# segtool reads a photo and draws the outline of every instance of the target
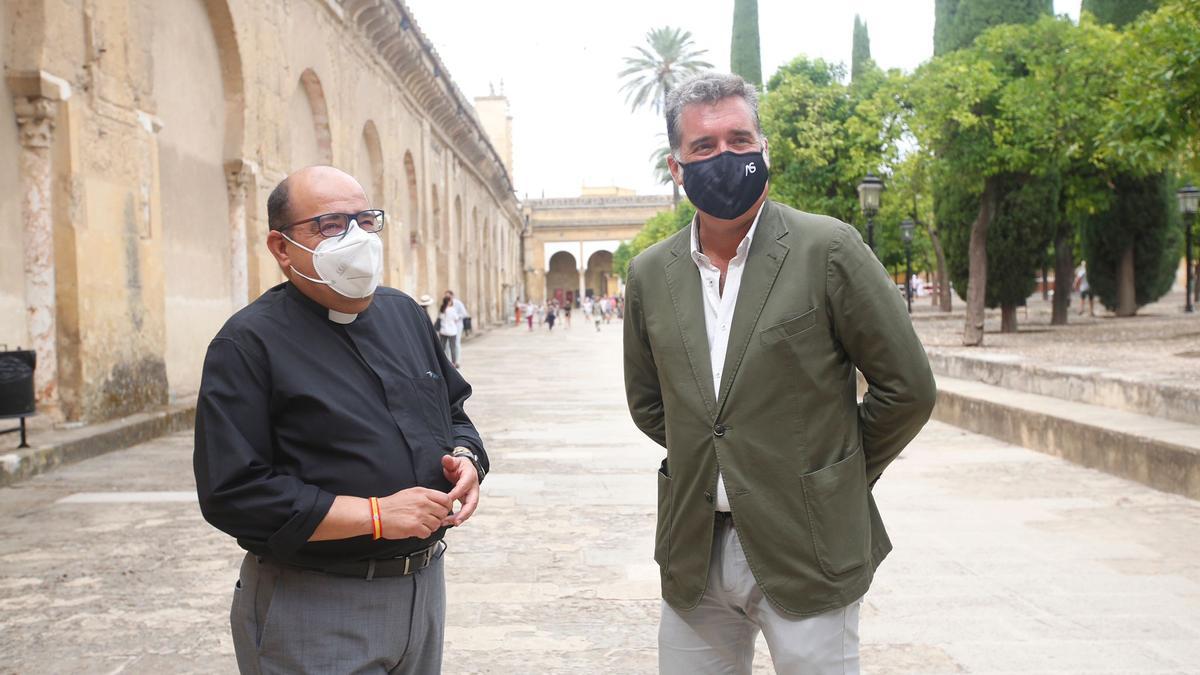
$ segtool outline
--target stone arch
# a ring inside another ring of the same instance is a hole
[[[579,273],[577,257],[568,251],[559,250],[552,255],[547,262],[545,297],[547,302],[554,299],[564,302],[574,300],[578,290]]]
[[[155,4],[151,18],[151,73],[156,115],[162,126],[156,137],[163,259],[171,262],[164,266],[165,383],[170,397],[176,400],[190,396],[198,389],[202,358],[209,341],[233,310],[233,249],[242,243],[234,239],[245,236],[245,228],[213,226],[230,222],[230,186],[226,174],[226,162],[241,156],[242,106],[240,70],[232,33],[232,23],[225,3],[214,0],[188,0],[184,2]],[[134,217],[130,213],[126,219],[126,273],[136,275],[140,245]],[[142,409],[150,400],[129,400],[130,410],[111,410],[115,415]],[[131,297],[130,304],[135,331],[141,319],[136,308],[144,301]],[[140,292],[140,282],[129,283],[132,293]],[[214,103],[223,98],[223,107]]]
[[[246,108],[242,61],[234,23],[227,0],[204,0],[210,26],[218,47],[218,53],[223,75],[224,104],[225,118],[224,151],[226,160],[240,160],[248,154],[244,146],[245,120]]]
[[[605,250],[598,250],[589,255],[585,276],[585,294],[589,294],[595,297],[604,297],[618,294],[613,270],[613,255],[611,251]]]
[[[428,227],[422,225],[420,215],[418,179],[411,151],[405,151],[404,164],[407,196],[408,200],[405,214],[409,239],[410,250],[414,264],[408,266],[408,276],[407,289],[417,297],[425,293],[430,293],[427,269],[428,263],[426,256],[426,243],[428,236]]]
[[[368,120],[364,124],[356,157],[355,176],[367,193],[368,202],[372,207],[387,210],[388,200],[385,191],[385,178],[382,147],[378,130],[373,120]],[[384,285],[394,285],[399,277],[398,260],[393,251],[391,245],[395,238],[390,228],[400,225],[401,219],[389,217],[385,227],[380,234],[384,244]]]
[[[313,69],[309,68],[302,72],[289,104],[290,156],[290,171],[314,164],[332,164],[332,147],[327,104],[322,85],[319,78]]]

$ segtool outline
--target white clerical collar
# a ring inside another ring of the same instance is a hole
[[[345,325],[354,322],[359,314],[355,313],[345,313],[330,309],[328,311],[328,316],[329,320],[336,323]]]

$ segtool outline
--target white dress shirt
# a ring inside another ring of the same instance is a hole
[[[721,289],[720,271],[700,249],[698,235],[698,214],[693,220],[691,227],[691,256],[698,268],[701,278],[701,288],[704,302],[706,331],[709,345],[714,395],[719,399],[721,388],[721,379],[741,280],[755,230],[762,210],[761,205],[749,230],[737,247],[735,256],[729,261],[725,277],[724,290]],[[731,511],[722,475],[718,473],[715,507],[716,511]]]

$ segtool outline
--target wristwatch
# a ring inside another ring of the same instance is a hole
[[[472,464],[477,472],[478,480],[481,484],[486,472],[482,466],[478,456],[471,449],[459,446],[455,448],[450,455],[453,457],[466,457]]]

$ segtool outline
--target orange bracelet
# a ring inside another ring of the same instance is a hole
[[[373,529],[373,540],[378,540],[382,538],[382,528],[381,515],[378,498],[376,497],[369,497]]]

